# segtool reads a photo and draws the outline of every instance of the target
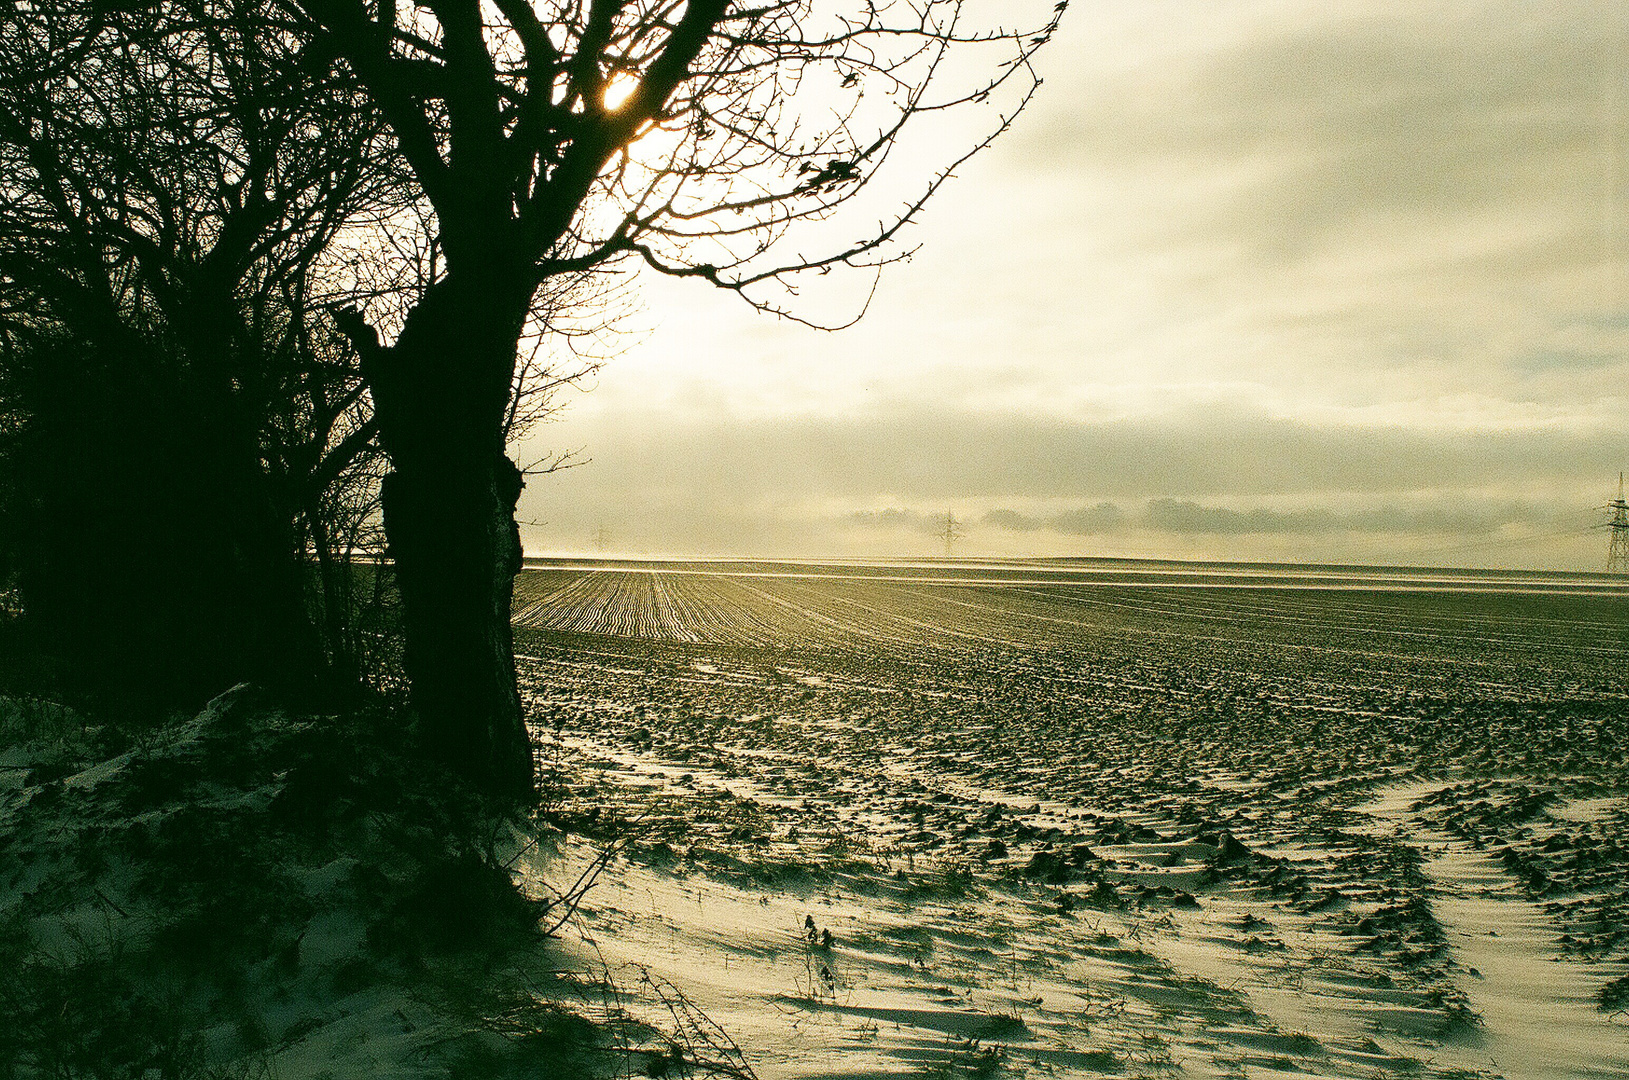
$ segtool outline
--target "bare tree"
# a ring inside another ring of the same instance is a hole
[[[216,677],[309,678],[327,656],[342,671],[354,668],[354,638],[343,624],[350,584],[333,559],[368,516],[375,428],[355,353],[325,315],[333,253],[347,231],[409,206],[377,117],[358,94],[255,16],[256,4],[218,0],[198,19],[88,2],[13,6],[0,16],[0,395],[11,422],[0,436],[9,481],[6,545],[21,567],[29,613],[82,637],[96,630],[140,666],[216,658]],[[320,565],[315,602],[307,605],[309,552]]]
[[[405,605],[407,668],[423,737],[441,760],[493,793],[523,798],[532,784],[531,754],[516,688],[508,610],[522,554],[513,515],[523,479],[504,446],[519,341],[544,283],[632,258],[661,273],[696,278],[736,292],[762,310],[790,315],[799,277],[841,267],[875,267],[902,255],[900,232],[956,167],[1002,132],[1038,85],[1029,60],[1053,32],[1066,3],[1040,7],[1025,26],[972,25],[973,13],[1015,6],[944,0],[431,0],[275,0],[289,30],[336,57],[383,115],[432,213],[438,270],[395,328],[362,305],[348,310],[342,325],[361,350],[391,471],[384,483],[384,519]],[[985,126],[934,166],[905,160],[915,188],[890,188],[890,159],[908,152],[906,133],[981,106],[990,108]],[[859,237],[831,228],[845,203],[872,223]]]

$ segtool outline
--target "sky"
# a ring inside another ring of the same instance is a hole
[[[1629,9],[1613,0],[1494,1],[1077,0],[1038,63],[1046,84],[1017,125],[938,194],[911,229],[914,257],[885,271],[864,320],[835,334],[772,318],[696,282],[638,277],[599,376],[559,396],[560,411],[516,449],[523,464],[569,449],[583,464],[531,479],[518,509],[527,552],[773,557],[942,555],[945,515],[959,523],[958,556],[1096,556],[1589,569],[1605,562],[1604,511],[1629,460],[1629,219]]]

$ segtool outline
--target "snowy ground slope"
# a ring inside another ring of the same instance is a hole
[[[524,573],[517,594],[518,649],[563,820],[584,834],[530,861],[535,882],[562,880],[615,837],[633,841],[574,922],[576,961],[632,988],[645,976],[672,981],[743,1047],[763,1078],[944,1072],[1058,1075],[1603,1077],[1629,1075],[1629,1022],[1596,1004],[1629,970],[1629,779],[1623,768],[1629,709],[1619,678],[1629,654],[1629,605],[1620,591],[1552,583],[1535,592],[1305,587],[1298,583],[1196,588],[941,575],[659,572],[568,568]]]
[[[471,1061],[482,1061],[481,1075],[562,1075],[576,1048],[524,1038],[551,1031],[595,1039],[525,991],[556,959],[530,928],[534,915],[502,873],[463,853],[444,806],[376,748],[400,730],[375,731],[334,717],[289,717],[240,687],[190,719],[114,732],[91,725],[71,710],[40,700],[0,699],[0,1077],[444,1077]]]

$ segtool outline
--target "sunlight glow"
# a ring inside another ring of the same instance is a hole
[[[632,95],[639,85],[639,79],[627,73],[619,73],[612,78],[602,96],[603,106],[610,111],[618,110]]]

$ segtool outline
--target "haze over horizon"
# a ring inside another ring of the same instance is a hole
[[[638,303],[596,384],[518,449],[522,462],[579,447],[591,463],[531,481],[519,507],[527,552],[705,555],[937,555],[946,510],[964,524],[963,556],[1067,555],[1596,569],[1606,556],[1601,511],[1629,457],[1623,422],[1629,339],[1624,205],[1629,14],[1607,1],[1317,5],[1303,0],[1227,0],[1209,5],[1113,2],[1075,8],[1040,62],[1047,84],[1019,124],[932,201],[914,228],[915,258],[884,272],[867,318],[834,335],[763,316],[707,286],[641,276],[628,292]],[[844,318],[870,280],[857,274],[847,293],[809,300],[811,318]]]

